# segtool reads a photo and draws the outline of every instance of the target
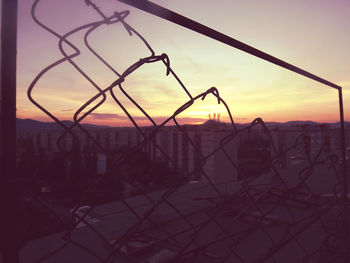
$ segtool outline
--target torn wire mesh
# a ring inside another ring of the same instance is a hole
[[[170,59],[165,53],[157,54],[139,32],[125,21],[130,11],[115,12],[110,16],[105,15],[92,1],[86,0],[86,5],[95,10],[102,19],[78,27],[62,35],[56,32],[37,18],[36,10],[41,1],[36,0],[32,7],[32,17],[39,26],[57,38],[62,58],[45,67],[33,81],[28,89],[28,97],[32,103],[59,125],[62,131],[56,141],[59,159],[71,164],[75,151],[83,145],[80,134],[84,135],[89,146],[106,155],[110,161],[106,172],[95,182],[84,186],[79,202],[72,205],[71,213],[74,221],[68,224],[43,200],[28,189],[26,193],[43,209],[56,218],[64,232],[61,236],[60,241],[51,251],[44,251],[32,262],[44,262],[60,258],[69,258],[72,249],[79,249],[93,262],[192,262],[345,262],[347,255],[347,231],[342,231],[347,225],[344,219],[347,208],[341,194],[342,179],[336,153],[332,155],[323,143],[310,150],[312,138],[307,130],[294,132],[269,128],[260,117],[245,126],[237,126],[228,106],[219,93],[219,89],[212,87],[196,95],[191,94],[171,67]],[[84,103],[74,114],[74,123],[68,124],[46,109],[33,94],[37,84],[43,76],[63,63],[70,63],[76,72],[86,79],[97,93]],[[187,97],[187,102],[177,107],[173,114],[159,124],[130,93],[124,80],[146,65],[160,62],[164,67],[164,73],[175,79],[179,87]],[[139,59],[122,72],[118,72],[89,42],[92,33],[102,25],[110,27],[121,25],[130,36],[140,39],[149,52],[148,56]],[[106,102],[107,97],[112,98],[116,107],[123,112],[133,125],[137,142],[126,150],[116,154],[94,134],[81,123]],[[204,101],[211,95],[225,108],[230,121],[229,125],[219,125],[215,122],[204,128],[190,128],[179,124],[178,117],[200,99]],[[80,55],[80,50],[67,38],[84,31],[84,43],[87,49],[115,75],[115,80],[105,88],[100,86],[73,59]],[[128,188],[128,195],[121,195],[117,201],[102,205],[92,198],[87,202],[87,198],[95,193],[100,185],[110,182],[111,178],[116,178],[123,186]],[[135,106],[152,125],[149,127],[141,127],[129,109],[130,104]],[[302,156],[302,161],[286,169],[286,156],[291,153]],[[247,149],[253,149],[259,161],[253,160],[250,152],[243,148],[237,154],[232,151],[245,143]],[[214,142],[208,147],[202,147],[210,133],[216,133]],[[315,182],[331,178],[325,189],[315,188]],[[180,140],[182,144],[182,161],[192,159],[191,163],[180,163],[177,145]],[[160,158],[167,168],[155,170],[154,164]],[[288,132],[294,139],[288,143],[281,143]],[[123,104],[116,91],[125,96],[130,103]],[[164,146],[163,140],[172,136],[171,145]],[[214,160],[218,162],[217,170],[209,169]],[[220,164],[224,163],[230,169],[220,170]],[[70,46],[71,53],[64,51],[63,45]],[[167,177],[154,177],[160,173],[168,173]],[[141,165],[141,158],[147,158],[147,162]],[[36,174],[40,176],[40,170],[46,169],[44,164]],[[66,138],[70,138],[70,145],[66,143]]]

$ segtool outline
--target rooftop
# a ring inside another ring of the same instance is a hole
[[[320,218],[322,213],[328,214],[323,219],[331,217],[331,211],[335,211],[334,196],[329,196],[333,191],[332,186],[336,184],[336,178],[332,176],[333,171],[325,165],[318,166],[311,177],[299,187],[294,187],[303,180],[297,174],[305,168],[305,164],[299,164],[288,170],[280,170],[282,178],[288,182],[289,196],[283,196],[287,192],[280,192],[285,188],[276,177],[268,173],[250,182],[225,182],[215,185],[216,190],[207,181],[184,185],[161,203],[163,192],[155,192],[146,196],[139,196],[96,207],[89,215],[97,219],[87,226],[75,228],[66,242],[62,238],[62,234],[57,234],[29,242],[21,251],[21,262],[32,262],[47,254],[54,252],[43,262],[100,262],[113,253],[113,262],[148,262],[166,262],[164,261],[153,261],[160,252],[171,257],[178,253],[182,254],[182,259],[195,257],[195,262],[221,262],[225,258],[230,262],[236,262],[239,257],[244,262],[261,262],[265,256],[268,263],[272,261],[272,255],[279,262],[301,262],[303,258],[311,254],[320,247],[323,235]],[[117,240],[114,250],[110,244]],[[153,207],[157,202],[161,202],[158,208]],[[299,232],[307,226],[307,231]],[[118,251],[115,256],[112,251]],[[328,193],[327,197],[321,196]]]

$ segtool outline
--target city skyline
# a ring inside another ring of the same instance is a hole
[[[96,1],[96,4],[109,16],[114,11],[130,10],[130,15],[125,19],[147,39],[157,54],[167,53],[174,70],[192,94],[197,95],[213,86],[217,87],[221,95],[229,105],[235,122],[247,123],[260,116],[266,121],[312,120],[322,122],[337,122],[339,117],[336,91],[273,65],[157,18],[115,1]],[[343,86],[344,94],[345,114],[347,113],[348,89],[350,82],[348,75],[349,61],[346,48],[350,43],[350,37],[343,33],[350,23],[346,16],[350,8],[346,1],[325,1],[296,1],[292,3],[284,1],[265,1],[264,3],[236,2],[234,6],[230,1],[224,1],[219,5],[206,1],[178,1],[174,4],[170,1],[154,1],[154,2],[209,26],[248,44],[303,68]],[[26,90],[34,77],[41,69],[61,56],[57,47],[57,40],[36,25],[29,16],[31,1],[19,1],[18,48],[18,80],[17,117],[22,118],[29,118],[45,121],[49,119],[26,99]],[[158,122],[162,121],[188,100],[185,94],[171,76],[165,77],[165,69],[159,62],[143,67],[127,80],[124,87],[142,104]],[[59,118],[71,120],[74,113],[83,103],[97,92],[66,62],[39,82],[34,96]],[[120,23],[102,28],[94,32],[90,43],[121,72],[138,59],[147,55],[144,48],[134,37],[130,38]],[[62,34],[84,23],[100,19],[91,7],[86,6],[83,1],[73,2],[41,0],[38,6],[37,14],[40,19]],[[229,121],[223,105],[217,105],[216,97],[207,98],[204,102],[197,103],[177,117],[182,123],[195,124],[201,123],[208,119],[208,114],[220,113],[222,121]],[[102,107],[92,113],[84,122],[112,126],[133,126],[121,110],[111,101],[107,100]],[[82,54],[75,61],[98,82],[101,87],[106,87],[115,80],[115,76],[103,65],[88,53],[87,49],[82,48]],[[151,124],[135,109],[130,110],[142,125]],[[69,39],[80,48],[84,34]],[[32,55],[40,53],[40,59]]]

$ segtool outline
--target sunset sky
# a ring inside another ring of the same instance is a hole
[[[338,97],[336,90],[296,74],[196,33],[121,3],[116,0],[94,0],[106,15],[113,15],[114,11],[131,10],[125,21],[145,37],[157,55],[164,53],[168,54],[172,68],[193,96],[215,86],[229,106],[235,122],[248,123],[258,116],[267,121],[310,120],[322,122],[335,122],[339,120]],[[208,26],[252,46],[342,86],[344,90],[345,118],[349,121],[350,103],[350,4],[349,0],[210,0],[153,0],[158,4]],[[31,82],[43,68],[62,57],[58,45],[58,39],[34,23],[30,15],[32,0],[19,0],[18,23],[17,117],[49,121],[48,117],[28,100],[26,92]],[[162,61],[143,66],[126,78],[123,88],[159,123],[190,99],[172,75],[166,76],[166,69]],[[97,94],[97,90],[73,68],[69,62],[65,62],[46,73],[33,89],[33,98],[61,120],[72,120],[74,113],[89,99]],[[120,74],[132,64],[151,54],[136,35],[130,37],[120,22],[112,25],[103,25],[90,35],[89,42]],[[40,0],[36,12],[39,20],[62,35],[81,25],[101,20],[100,16],[82,0]],[[106,88],[117,79],[116,75],[91,54],[84,44],[83,39],[86,29],[67,38],[81,50],[81,55],[72,59],[100,88]],[[200,123],[208,119],[208,114],[220,113],[222,121],[228,121],[228,116],[223,104],[218,105],[213,96],[209,96],[203,101],[199,101],[178,116],[181,123]],[[106,102],[86,118],[83,122],[116,126],[128,126],[133,125],[108,93]],[[144,115],[116,88],[115,93],[140,125],[150,125]],[[69,55],[72,51],[67,45],[62,45]]]

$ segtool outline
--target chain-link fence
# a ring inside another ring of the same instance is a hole
[[[347,199],[343,189],[347,183],[344,176],[343,143],[339,129],[325,126],[305,125],[290,127],[274,127],[266,125],[260,117],[246,125],[237,125],[224,98],[220,97],[219,89],[212,87],[199,94],[191,94],[171,67],[170,58],[164,53],[158,54],[141,34],[125,21],[130,11],[115,11],[113,15],[107,17],[91,0],[85,0],[86,4],[100,15],[102,19],[78,27],[62,35],[40,21],[36,13],[41,1],[35,0],[32,9],[32,17],[41,28],[56,37],[62,57],[44,68],[33,81],[27,91],[29,100],[57,124],[53,130],[47,130],[36,135],[30,134],[19,135],[19,141],[23,149],[36,149],[37,163],[31,177],[23,185],[25,201],[40,212],[41,221],[44,217],[55,222],[55,232],[65,232],[45,237],[51,230],[38,234],[32,226],[35,222],[28,211],[27,235],[32,238],[41,236],[26,247],[27,259],[33,262],[50,262],[82,260],[88,262],[348,262],[348,244]],[[64,63],[70,63],[76,71],[90,83],[96,93],[74,113],[74,123],[65,122],[48,110],[33,94],[40,79],[55,68]],[[172,115],[158,123],[131,94],[125,81],[139,69],[154,62],[164,65],[164,73],[175,80],[188,98],[186,103],[179,105]],[[131,37],[140,39],[149,52],[148,56],[141,58],[122,72],[118,72],[90,43],[91,34],[101,26],[122,26]],[[197,100],[205,101],[208,96],[214,96],[218,104],[224,104],[230,123],[222,123],[213,119],[202,125],[188,126],[179,124],[178,116],[193,106]],[[80,55],[80,49],[67,39],[81,32],[87,49],[115,75],[115,80],[107,87],[100,87],[88,73],[74,59]],[[97,130],[84,125],[83,121],[106,102],[107,98],[112,98],[116,108],[121,109],[135,128]],[[148,127],[139,126],[137,118],[130,112],[130,105],[137,108],[152,125]],[[18,171],[27,171],[25,152],[18,146]],[[32,182],[40,182],[40,189],[33,191]],[[70,207],[69,213],[59,211],[61,206]],[[80,258],[73,258],[76,250],[85,255]],[[117,92],[127,98],[128,104],[121,100]],[[71,53],[64,50],[63,45],[71,47]]]

